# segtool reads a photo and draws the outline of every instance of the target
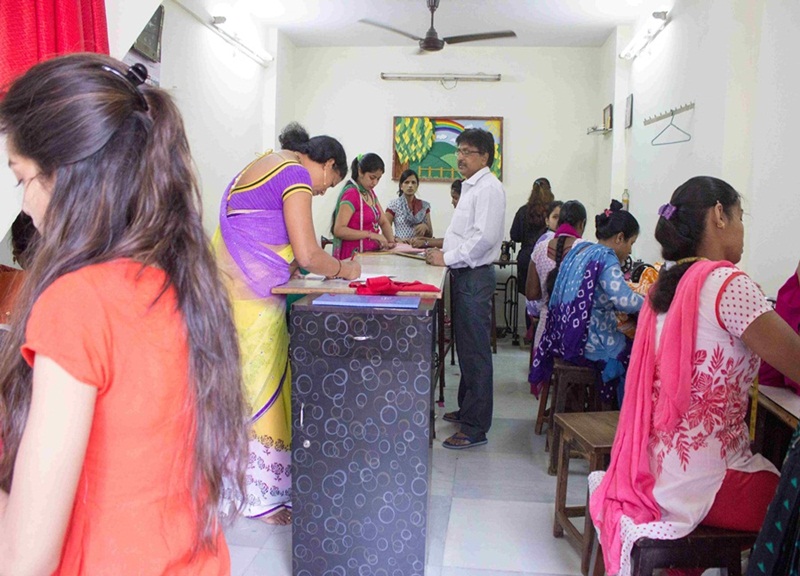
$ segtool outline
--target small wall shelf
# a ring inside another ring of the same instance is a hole
[[[612,132],[612,128],[610,128],[591,127],[587,129],[587,135],[594,134],[607,134]]]

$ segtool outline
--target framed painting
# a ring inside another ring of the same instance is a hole
[[[421,181],[432,181],[449,182],[461,177],[457,168],[456,147],[456,139],[467,128],[481,128],[491,133],[495,141],[495,158],[490,170],[502,181],[503,143],[503,117],[448,116],[444,117],[402,116],[395,116],[393,122],[393,152],[392,179],[397,180],[403,171],[410,168],[416,171]]]
[[[614,105],[610,104],[604,108],[603,113],[603,127],[605,130],[609,130],[613,128],[613,106]]]

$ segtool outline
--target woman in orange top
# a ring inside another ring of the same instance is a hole
[[[226,474],[225,493],[242,491],[246,450],[245,417],[235,328],[199,216],[200,201],[180,115],[166,92],[141,84],[147,72],[141,64],[132,68],[105,56],[81,53],[37,64],[13,84],[0,104],[0,133],[6,134],[9,163],[23,190],[23,208],[42,235],[19,297],[10,343],[0,354],[0,420],[4,450],[0,464],[0,574],[229,575],[231,563],[217,515]]]

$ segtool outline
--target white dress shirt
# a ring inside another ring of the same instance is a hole
[[[505,228],[506,193],[501,183],[488,167],[484,167],[462,183],[461,195],[449,226],[445,234],[443,243],[444,261],[447,266],[453,268],[474,268],[492,263],[499,258],[501,245]]]

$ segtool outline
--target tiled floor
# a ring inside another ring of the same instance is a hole
[[[528,352],[511,346],[509,337],[498,341],[498,353],[494,357],[495,380],[494,420],[487,445],[460,451],[443,449],[440,442],[456,430],[456,426],[437,418],[437,439],[434,443],[432,482],[428,521],[428,558],[425,576],[547,576],[580,574],[580,559],[576,546],[564,539],[556,539],[552,536],[555,478],[546,474],[547,454],[544,450],[544,436],[533,435],[533,423],[538,405],[527,384]],[[259,521],[240,519],[226,534],[232,557],[234,576],[291,576],[291,527],[271,527]],[[568,503],[578,504],[585,501],[586,476],[582,461],[572,461]],[[448,358],[446,398],[448,410],[456,409],[458,365],[451,367]],[[444,409],[436,408],[440,418]]]

